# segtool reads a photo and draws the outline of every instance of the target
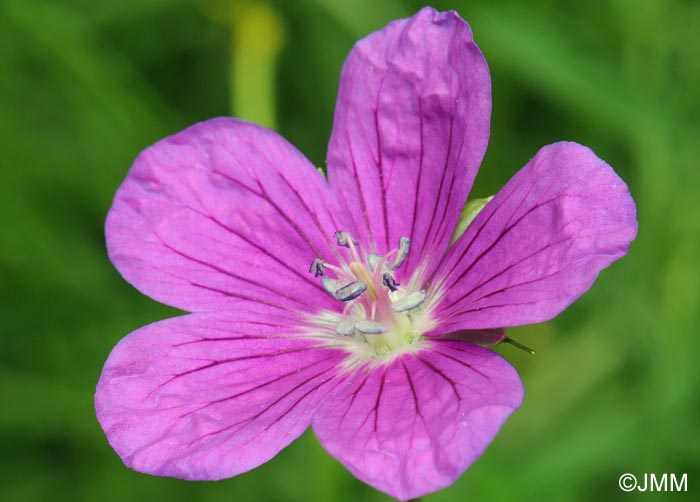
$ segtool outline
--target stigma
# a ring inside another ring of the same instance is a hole
[[[338,263],[330,263],[318,258],[311,263],[309,272],[321,279],[322,287],[342,305],[342,315],[335,327],[336,334],[341,337],[352,337],[369,345],[378,356],[389,353],[416,342],[422,333],[418,320],[426,297],[425,290],[409,290],[396,280],[395,274],[405,263],[409,253],[411,241],[408,237],[401,237],[396,248],[383,255],[365,251],[357,239],[344,230],[339,230],[333,235],[340,249]]]

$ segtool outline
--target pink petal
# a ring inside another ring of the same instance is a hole
[[[348,225],[335,219],[342,215],[323,177],[296,149],[272,131],[237,120],[220,118],[198,124],[147,149],[138,157],[116,196],[105,225],[110,258],[125,278],[141,291],[159,301],[190,311],[224,310],[244,300],[282,306],[291,310],[314,311],[319,307],[336,308],[335,302],[308,271],[313,258],[333,257],[338,249],[331,239],[334,231]]]
[[[436,273],[432,291],[441,291],[444,296],[434,315],[443,322],[433,334],[447,333],[456,330],[503,327],[542,322],[557,315],[590,287],[601,270],[626,254],[637,230],[636,209],[627,187],[611,168],[589,149],[578,144],[562,142],[545,147],[522,169],[518,172],[482,211],[450,250],[447,258]]]
[[[206,480],[226,478],[249,470],[269,460],[305,430],[343,355],[340,351],[318,348],[318,343],[295,335],[288,318],[275,312],[263,310],[232,314],[195,314],[159,322],[137,330],[119,343],[109,357],[98,385],[95,400],[98,419],[110,443],[126,465],[138,471],[157,475]]]
[[[522,404],[523,387],[515,370],[497,354],[469,343],[436,339],[431,348],[414,355],[405,355],[373,371],[360,371],[348,377],[347,382],[328,397],[314,418],[313,428],[323,446],[358,478],[374,487],[402,500],[418,497],[450,485],[473,462],[480,456],[511,412]]]
[[[340,193],[364,243],[374,243],[376,251],[383,253],[395,248],[401,236],[412,237],[412,247],[405,270],[408,275],[423,261],[429,270],[446,249],[486,148],[488,140],[491,104],[489,71],[482,54],[473,42],[470,28],[455,12],[439,13],[431,8],[425,8],[411,18],[396,21],[356,44],[345,63],[342,74],[328,156],[329,183]]]

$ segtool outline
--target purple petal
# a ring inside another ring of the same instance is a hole
[[[156,323],[138,330],[121,341],[112,352],[104,368],[95,397],[97,415],[110,443],[126,465],[138,471],[157,475],[206,480],[226,478],[249,470],[269,460],[305,430],[343,355],[340,351],[317,348],[317,342],[294,335],[289,319],[264,310],[231,314],[193,314]]]
[[[344,64],[328,156],[329,183],[340,193],[364,243],[374,243],[376,252],[382,253],[396,248],[401,236],[411,237],[412,245],[405,271],[409,274],[423,261],[429,269],[446,249],[486,148],[488,140],[491,104],[489,71],[482,54],[473,42],[470,28],[455,12],[439,13],[431,8],[425,8],[411,18],[392,22],[382,30],[357,43]]]
[[[214,119],[191,127],[148,148],[138,157],[116,196],[106,224],[107,241],[110,258],[125,278],[144,293],[164,303],[190,311],[224,310],[244,300],[282,306],[291,310],[314,311],[319,307],[333,308],[336,304],[308,271],[313,258],[331,258],[337,250],[332,240],[333,231],[348,225],[334,219],[341,215],[323,177],[297,150],[275,133],[261,127],[231,119]]]
[[[418,497],[450,485],[473,462],[480,456],[511,412],[521,405],[523,394],[522,384],[515,370],[497,354],[469,343],[437,339],[430,348],[413,355],[405,355],[371,372],[358,371],[326,399],[313,420],[313,428],[323,446],[358,478],[378,489],[402,500]]]
[[[602,269],[626,254],[637,230],[636,209],[627,187],[611,168],[589,149],[578,144],[562,142],[545,147],[522,169],[518,172],[482,211],[454,246],[436,274],[432,290],[445,295],[434,315],[443,322],[433,334],[447,333],[456,330],[504,327],[541,322],[554,317],[588,289]]]

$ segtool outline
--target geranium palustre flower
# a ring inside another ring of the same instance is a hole
[[[523,388],[516,371],[496,353],[472,342],[498,342],[504,338],[504,328],[550,320],[590,287],[600,270],[625,254],[636,232],[635,207],[624,181],[589,149],[571,142],[546,146],[504,186],[451,245],[457,224],[487,145],[491,110],[489,71],[467,25],[455,12],[439,13],[427,7],[410,19],[396,21],[356,44],[344,65],[327,160],[328,181],[300,152],[271,130],[226,117],[197,124],[150,147],[138,157],[116,196],[105,225],[110,259],[128,282],[153,299],[193,313],[145,326],[123,339],[110,354],[96,392],[97,416],[112,446],[129,467],[146,473],[189,479],[214,480],[234,476],[264,463],[311,426],[322,445],[360,480],[399,499],[414,498],[450,485],[482,453],[511,412],[522,404]]]

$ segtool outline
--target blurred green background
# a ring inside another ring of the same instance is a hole
[[[213,483],[195,483],[147,476],[127,470],[108,445],[94,417],[92,395],[104,361],[117,341],[135,328],[176,313],[139,294],[121,279],[106,257],[102,225],[114,193],[139,151],[161,138],[208,117],[231,114],[272,126],[299,147],[316,165],[323,166],[341,64],[355,41],[393,19],[413,14],[422,4],[396,0],[251,2],[152,0],[5,0],[0,3],[0,287],[2,291],[0,365],[0,500],[7,501],[166,501],[381,501],[389,498],[360,483],[325,453],[309,432],[267,465],[234,479]],[[510,330],[509,335],[538,350],[534,357],[507,345],[497,349],[521,371],[527,398],[480,460],[450,488],[424,498],[428,501],[501,500],[678,500],[692,496],[700,482],[699,318],[700,194],[700,2],[688,0],[532,1],[434,1],[438,9],[454,8],[469,22],[490,65],[493,85],[492,138],[473,196],[491,195],[544,144],[567,138],[590,146],[626,179],[638,205],[640,230],[629,256],[602,273],[592,290],[552,323]],[[690,493],[627,494],[618,490],[618,477],[624,473],[687,473]]]

